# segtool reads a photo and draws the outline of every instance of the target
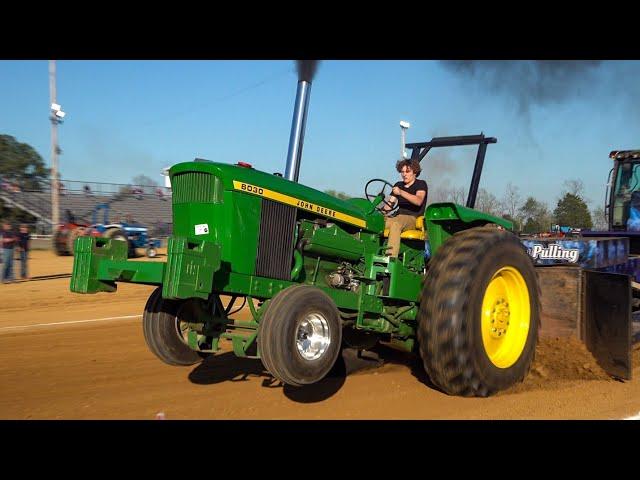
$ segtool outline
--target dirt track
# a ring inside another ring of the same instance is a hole
[[[633,352],[634,380],[624,383],[612,380],[597,366],[590,355],[579,342],[562,339],[543,339],[539,345],[532,372],[524,383],[488,399],[450,397],[428,386],[417,359],[384,347],[378,350],[385,361],[384,366],[360,370],[345,376],[340,370],[319,384],[299,390],[274,384],[259,361],[240,359],[226,351],[192,367],[172,367],[164,364],[149,352],[142,336],[140,314],[153,287],[121,284],[116,294],[79,295],[70,293],[68,288],[72,262],[71,257],[55,257],[50,251],[32,251],[30,267],[34,280],[0,286],[0,419],[152,419],[161,411],[169,419],[616,419],[640,413],[640,349]],[[104,318],[137,316],[132,318]]]

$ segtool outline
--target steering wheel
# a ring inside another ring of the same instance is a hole
[[[365,186],[365,195],[368,201],[372,203],[377,210],[383,213],[390,214],[398,209],[398,201],[395,205],[385,200],[386,194],[386,187],[389,186],[392,190],[394,186],[387,181],[383,179],[371,179]],[[369,186],[375,182],[380,182],[383,184],[382,188],[378,194],[374,195],[369,193]],[[381,202],[388,206],[392,210],[385,211],[382,207],[378,207],[378,204]]]

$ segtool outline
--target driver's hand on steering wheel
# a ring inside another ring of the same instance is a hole
[[[392,194],[397,197],[398,196],[400,196],[400,191],[401,191],[399,187],[395,186],[392,189]]]
[[[397,202],[397,199],[393,196],[389,196],[387,202],[392,204],[393,206],[394,207],[390,207],[388,204],[383,205],[382,210],[384,211],[385,215],[388,215],[394,209]]]

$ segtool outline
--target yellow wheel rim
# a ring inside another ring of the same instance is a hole
[[[510,266],[506,266],[499,269],[492,277],[487,287],[483,298],[482,309],[481,329],[484,348],[491,362],[498,368],[507,368],[513,365],[520,357],[525,346],[530,326],[530,302],[527,284],[518,270]]]

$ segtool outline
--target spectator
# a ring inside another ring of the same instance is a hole
[[[14,280],[13,267],[14,253],[14,249],[17,239],[11,227],[11,224],[5,221],[2,225],[2,230],[0,231],[0,235],[2,250],[3,265],[1,283],[7,283]]]
[[[65,186],[62,182],[58,182],[58,191],[60,195],[65,195]]]
[[[85,184],[83,188],[83,190],[86,196],[92,196],[92,192],[90,186],[87,184]]]
[[[143,189],[137,186],[135,186],[132,190],[132,192],[136,197],[138,200],[142,200],[143,196]]]
[[[28,228],[26,224],[21,224],[19,228],[19,232],[17,236],[17,242],[18,250],[20,254],[21,268],[21,279],[29,279],[28,272],[28,254],[29,250],[30,234]]]
[[[157,194],[160,200],[164,201],[165,199],[165,197],[162,188],[158,187],[156,191],[157,191]]]
[[[66,218],[66,222],[71,224],[75,224],[75,218],[72,212],[68,209],[67,208],[65,214]]]

